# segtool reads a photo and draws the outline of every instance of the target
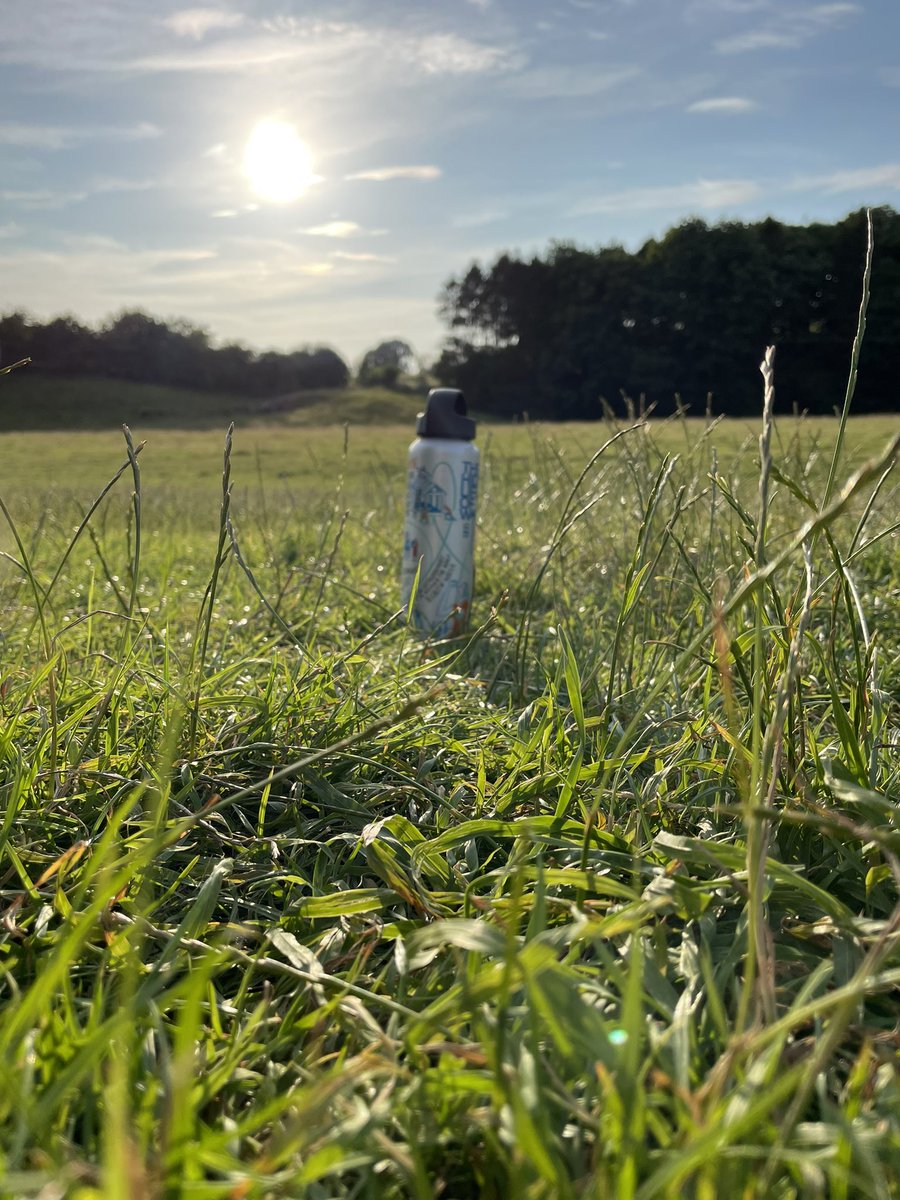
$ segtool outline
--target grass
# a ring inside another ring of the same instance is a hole
[[[226,451],[210,432],[149,430],[143,451],[98,433],[4,435],[0,489],[7,516],[0,563],[0,1194],[12,1197],[439,1197],[829,1197],[900,1195],[899,702],[900,562],[891,420],[853,419],[839,422],[779,420],[753,431],[744,423],[484,427],[476,627],[464,642],[425,647],[407,634],[395,601],[408,426],[238,428]],[[125,472],[95,509],[90,505],[121,466]]]
[[[352,499],[360,505],[367,483],[372,504],[404,502],[406,450],[414,435],[414,420],[370,423],[368,408],[365,419],[350,420],[346,436],[342,422],[308,426],[266,423],[238,424],[232,457],[236,492],[255,504],[259,495],[273,489],[291,503],[308,500],[321,507],[323,495],[333,496],[335,483],[341,474],[355,490]],[[121,462],[124,444],[117,424],[104,430],[16,431],[4,433],[0,461],[0,489],[5,496],[42,506],[48,494],[63,504],[75,496],[86,502]],[[151,504],[176,490],[191,497],[189,523],[207,523],[215,517],[215,495],[221,475],[223,426],[214,430],[156,427],[127,410],[125,415],[136,439],[147,441],[144,495],[152,494]],[[603,423],[496,425],[480,424],[478,441],[490,460],[488,467],[516,489],[535,471],[544,471],[551,459],[566,458],[570,474],[576,472],[608,436]],[[748,421],[722,421],[712,439],[704,437],[705,423],[697,419],[652,424],[653,441],[661,452],[685,456],[701,438],[710,452],[714,444],[718,463],[728,472],[753,472],[759,431]],[[831,418],[780,418],[775,427],[775,458],[789,457],[795,469],[808,473],[824,489],[836,422]],[[894,432],[897,422],[890,415],[854,419],[845,467],[849,471],[879,451]],[[1,389],[12,390],[18,379]]]

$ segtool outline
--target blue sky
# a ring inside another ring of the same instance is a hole
[[[770,214],[787,221],[833,220],[865,204],[900,206],[900,5],[897,0],[451,0],[238,0],[192,6],[165,0],[18,0],[5,9],[0,45],[0,311],[21,307],[41,318],[67,312],[94,323],[128,306],[200,323],[219,340],[236,339],[258,348],[328,343],[352,360],[379,340],[399,335],[430,356],[443,336],[435,299],[447,277],[504,249],[537,252],[557,238],[592,246],[617,240],[632,248],[689,215],[754,219]],[[260,121],[290,125],[309,150],[313,179],[299,196],[277,202],[260,192],[245,170],[245,146]]]

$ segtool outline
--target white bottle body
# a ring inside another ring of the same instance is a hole
[[[407,500],[401,586],[403,604],[408,606],[417,573],[419,580],[410,621],[420,633],[435,637],[454,636],[464,632],[468,621],[473,590],[475,526],[480,453],[472,441],[419,436],[409,447]]]

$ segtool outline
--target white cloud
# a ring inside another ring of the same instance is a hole
[[[441,169],[434,165],[414,165],[412,166],[392,166],[361,171],[345,176],[346,180],[363,180],[381,182],[397,179],[411,179],[425,181],[430,181],[440,178],[442,174]]]
[[[727,96],[711,98],[694,102],[688,106],[686,111],[690,113],[703,113],[734,114],[743,113],[755,110],[758,106],[756,102],[750,99],[742,97],[731,97]]]
[[[3,15],[3,33],[0,42],[0,62],[24,65],[34,68],[66,72],[88,72],[122,65],[123,57],[129,55],[137,44],[133,30],[135,12],[127,3],[104,5],[101,10],[96,4],[82,2],[78,7],[77,18],[70,0],[44,0],[38,5],[6,5]]]
[[[305,37],[298,32],[282,33],[262,28],[234,37],[225,36],[202,45],[144,53],[137,52],[127,65],[129,69],[149,73],[202,73],[207,72],[248,73],[280,64],[287,66],[302,66],[320,71],[335,63],[338,57],[360,50],[365,43],[364,30],[353,36],[319,36],[319,31],[311,28]]]
[[[748,13],[763,11],[771,11],[773,7],[773,0],[690,0],[686,8],[686,16],[690,19],[698,19],[706,21],[711,17],[719,16],[744,15]]]
[[[318,78],[331,71],[345,83],[361,70],[366,76],[380,72],[412,69],[427,76],[466,76],[506,72],[523,66],[524,56],[508,46],[469,39],[453,32],[406,35],[389,26],[367,26],[357,23],[296,18],[287,16],[243,22],[239,29],[217,27],[222,36],[191,46],[135,51],[129,62],[108,63],[110,68],[124,66],[147,72],[182,72],[224,71],[245,73],[279,64],[304,67]]]
[[[717,84],[716,76],[705,70],[684,70],[674,76],[632,64],[602,67],[585,64],[572,67],[559,63],[528,69],[500,84],[507,94],[518,100],[539,100],[582,101],[585,109],[590,108],[595,117],[622,118],[627,114],[683,107],[710,92]]]
[[[48,210],[61,209],[73,204],[82,202],[96,195],[145,191],[161,186],[159,181],[133,179],[131,180],[108,177],[94,177],[79,188],[63,189],[40,188],[29,190],[0,190],[0,200],[26,210]]]
[[[508,211],[499,209],[486,209],[479,211],[458,215],[451,220],[452,227],[463,229],[476,228],[497,222],[506,219],[509,215]]]
[[[440,33],[401,40],[397,47],[401,55],[425,73],[431,75],[472,75],[503,72],[516,69],[524,64],[524,57],[510,47],[476,42],[453,33]]]
[[[833,194],[880,189],[887,191],[900,190],[900,163],[890,163],[873,167],[838,171],[825,175],[798,178],[791,183],[790,190],[815,190]]]
[[[55,150],[63,148],[70,143],[73,130],[68,130],[53,126],[40,126],[5,122],[0,124],[0,144],[18,146],[46,150]]]
[[[245,19],[242,14],[218,9],[199,7],[177,11],[164,18],[162,24],[180,37],[202,40],[209,32],[233,29],[243,24]]]
[[[726,179],[722,180],[702,180],[687,184],[650,186],[611,192],[581,203],[572,210],[572,215],[587,215],[605,213],[676,210],[682,213],[701,210],[723,210],[757,198],[761,193],[760,185],[750,180]]]
[[[738,54],[764,49],[787,49],[799,47],[818,36],[843,26],[849,20],[862,12],[861,4],[840,2],[811,5],[791,10],[773,10],[767,25],[719,40],[715,44],[715,49],[722,54]]]
[[[862,12],[862,6],[858,3],[827,3],[811,7],[806,12],[807,17],[812,21],[826,24],[830,24],[847,16],[853,16]]]
[[[110,140],[133,141],[159,137],[162,131],[155,125],[145,122],[130,126],[85,125],[76,127],[7,122],[0,122],[0,144],[47,150],[57,150],[96,140]]]
[[[60,250],[23,250],[5,257],[5,266],[19,277],[27,306],[51,311],[74,303],[66,298],[81,289],[84,303],[74,302],[76,310],[93,320],[128,298],[129,303],[147,303],[170,310],[175,295],[179,305],[192,312],[209,303],[210,296],[227,299],[220,289],[229,288],[229,297],[238,300],[243,275],[249,295],[253,295],[255,282],[259,287],[274,286],[283,295],[296,286],[298,277],[316,278],[334,271],[334,263],[309,259],[289,244],[233,239],[217,247],[164,247],[156,249],[137,249],[98,234],[65,237]]]
[[[754,30],[717,41],[714,48],[720,53],[731,54],[751,52],[756,50],[793,48],[801,45],[804,39],[788,29],[768,28]]]
[[[523,71],[509,81],[506,89],[515,96],[525,99],[573,99],[597,96],[612,92],[635,82],[642,73],[639,68],[632,66],[613,68],[604,68],[593,66],[576,66],[565,64],[552,64]]]
[[[8,222],[0,226],[0,239],[13,238],[17,237],[22,231],[22,227],[14,222]]]
[[[0,189],[0,201],[27,209],[53,207],[55,198],[64,194],[45,189]],[[66,199],[61,203],[68,203]]]
[[[0,61],[63,72],[225,72],[246,74],[279,64],[305,70],[304,87],[330,76],[345,89],[358,78],[389,77],[408,82],[408,76],[396,74],[404,70],[431,76],[466,76],[512,70],[523,64],[522,56],[510,46],[467,38],[444,27],[412,34],[385,19],[355,22],[290,16],[252,17],[214,7],[185,8],[160,21],[146,16],[146,6],[135,0],[118,0],[100,5],[86,3],[77,23],[71,19],[71,0],[42,0],[41,6],[15,9],[4,23]]]
[[[387,264],[396,262],[395,258],[391,256],[377,254],[369,252],[356,252],[334,251],[331,257],[347,261],[355,262],[376,263]]]
[[[141,192],[155,189],[164,186],[163,180],[155,179],[123,178],[107,176],[96,176],[86,184],[83,193],[85,197],[93,195],[115,193]]]
[[[334,220],[330,222],[299,230],[299,232],[312,236],[343,239],[361,235],[368,232],[355,222],[344,220]]]
[[[798,176],[791,180],[768,180],[764,186],[755,181],[738,179],[702,180],[687,184],[651,186],[611,192],[583,202],[571,211],[571,216],[639,211],[666,213],[673,220],[677,214],[703,211],[724,212],[761,197],[794,192],[810,192],[829,195],[848,193],[868,194],[867,201],[876,203],[888,193],[900,191],[900,163],[887,163],[872,167],[843,170],[815,176]]]

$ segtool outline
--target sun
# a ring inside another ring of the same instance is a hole
[[[245,173],[255,193],[264,199],[274,203],[288,203],[299,198],[315,180],[310,150],[298,134],[296,127],[292,123],[271,119],[257,123],[246,144],[243,163]]]

